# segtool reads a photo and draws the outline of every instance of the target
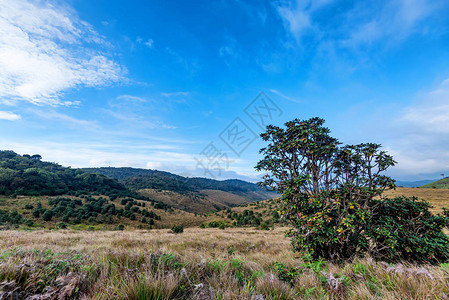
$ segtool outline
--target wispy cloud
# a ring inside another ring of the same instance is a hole
[[[94,87],[107,85],[122,80],[126,70],[98,50],[110,47],[107,41],[94,30],[91,25],[79,19],[75,13],[68,7],[53,5],[40,1],[26,0],[14,1],[0,0],[0,101],[7,104],[17,101],[27,101],[34,104],[47,105],[69,105],[73,103],[60,100],[63,93],[71,89],[86,86]]]
[[[388,39],[388,44],[394,42],[398,42],[417,32],[425,33],[427,29],[419,26],[421,21],[431,16],[431,14],[437,10],[441,3],[439,0],[432,1],[428,0],[395,0],[384,3],[378,10],[377,7],[367,6],[363,2],[350,11],[346,14],[349,36],[342,40],[342,45],[350,47],[357,47],[363,45],[370,45],[380,40]],[[360,23],[360,16],[365,18]]]
[[[109,101],[109,109],[105,109],[105,111],[116,119],[125,122],[127,127],[132,126],[140,128],[155,128],[174,129],[178,127],[170,125],[158,119],[158,118],[155,112],[155,106],[153,102],[141,97],[129,95],[121,95]]]
[[[143,98],[135,96],[129,95],[121,95],[116,98],[116,99],[121,100],[132,101],[139,102],[143,102],[143,103],[147,102],[147,100]]]
[[[146,46],[151,49],[154,48],[154,40],[150,38],[145,41],[144,40],[142,37],[138,36],[136,39],[136,41],[138,44],[142,44]]]
[[[286,95],[279,91],[275,89],[270,89],[270,92],[281,97],[282,98],[292,102],[298,103],[302,103],[303,101],[300,100]]]
[[[177,92],[163,92],[160,94],[164,97],[168,98],[173,97],[177,97],[181,96],[185,97],[190,95],[190,93],[188,92],[181,91]]]
[[[153,39],[148,39],[144,44],[149,48],[152,49],[150,48],[154,48],[154,43]]]
[[[118,144],[108,144],[81,142],[56,142],[44,141],[36,142],[30,139],[30,142],[24,143],[0,140],[3,149],[13,150],[21,154],[30,153],[38,153],[42,155],[44,160],[51,161],[55,161],[65,166],[80,167],[98,167],[102,166],[127,167],[137,167],[146,168],[155,162],[159,162],[167,167],[177,165],[192,165],[195,161],[193,155],[178,152],[180,148],[175,149],[176,152],[169,151],[170,147],[164,144],[149,144],[142,148],[130,142]]]
[[[12,112],[6,111],[0,111],[0,119],[2,120],[15,121],[21,119],[21,116]]]
[[[42,110],[30,109],[29,111],[41,119],[54,120],[59,121],[69,126],[82,127],[85,129],[94,130],[102,129],[101,128],[97,121],[92,121],[80,119],[70,116],[66,114],[60,113],[53,110],[48,110],[44,111]]]
[[[426,173],[431,174],[435,174],[449,171],[449,145],[449,79],[440,84],[438,88],[423,95],[420,100],[401,111],[393,125],[392,131],[396,133],[389,142],[391,152],[399,164],[394,168],[394,172],[401,175]]]
[[[449,134],[449,79],[445,79],[437,89],[428,93],[422,101],[410,106],[405,110],[401,120],[411,126],[412,126],[422,132],[440,134],[442,133]]]
[[[313,13],[316,11],[334,1],[331,0],[320,0],[316,1],[308,0],[305,1],[301,0],[296,0],[285,3],[285,2],[278,6],[277,7],[277,11],[283,22],[285,28],[296,40],[299,43],[303,35],[309,30],[314,29],[313,17]]]

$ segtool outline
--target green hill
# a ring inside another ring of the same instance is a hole
[[[448,177],[441,179],[434,182],[430,183],[420,186],[422,188],[428,188],[445,189],[449,189],[449,177]]]
[[[257,192],[262,190],[257,184],[235,179],[223,180],[221,181],[212,179],[195,177],[193,178],[181,176],[167,172],[155,170],[132,168],[127,167],[121,168],[105,167],[99,168],[83,168],[84,171],[96,174],[101,174],[118,180],[129,188],[136,190],[143,189],[156,189],[172,191],[180,193],[203,190],[218,190],[228,192]]]
[[[103,175],[85,172],[79,169],[74,169],[54,163],[41,161],[41,155],[20,155],[12,151],[0,151],[0,195],[12,196],[23,195],[29,196],[56,195],[74,195],[89,194],[106,195],[113,198],[131,196],[136,195],[116,180]]]
[[[222,181],[204,178],[189,178],[162,171],[132,168],[123,168],[103,167],[101,168],[83,168],[84,171],[105,175],[116,179],[128,188],[150,198],[167,204],[175,208],[191,212],[202,213],[236,206],[251,202],[274,198],[278,196],[276,193],[265,191],[256,184],[235,179]]]

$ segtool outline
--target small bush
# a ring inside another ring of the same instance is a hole
[[[172,226],[171,231],[176,234],[181,233],[183,233],[184,230],[183,225],[176,225],[176,224]]]
[[[67,226],[64,222],[60,222],[59,224],[58,222],[58,228],[62,229],[66,229],[67,227]]]
[[[125,225],[121,224],[120,224],[116,226],[115,225],[114,230],[123,231],[125,229]]]

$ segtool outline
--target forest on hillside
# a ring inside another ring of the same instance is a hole
[[[116,180],[103,175],[90,173],[68,167],[64,167],[56,163],[42,161],[42,157],[38,154],[32,155],[20,155],[12,151],[0,151],[0,195],[14,196],[21,195],[35,196],[48,195],[61,195],[65,194],[69,195],[96,194],[106,195],[112,198],[123,197],[141,197],[127,188]]]

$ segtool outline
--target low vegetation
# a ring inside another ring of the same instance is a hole
[[[343,264],[334,264],[321,260],[312,260],[298,256],[291,251],[287,240],[283,238],[284,227],[268,231],[235,228],[223,230],[186,228],[182,234],[173,234],[168,229],[148,231],[108,231],[84,232],[67,230],[23,232],[15,231],[0,231],[0,299],[24,299],[29,296],[38,299],[63,299],[74,298],[97,299],[428,299],[443,299],[447,298],[449,267],[444,264],[438,266],[406,264],[390,264],[374,261],[369,258],[359,259]]]

